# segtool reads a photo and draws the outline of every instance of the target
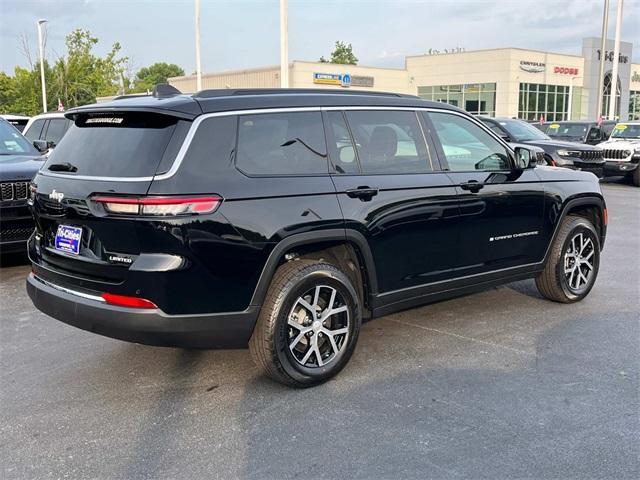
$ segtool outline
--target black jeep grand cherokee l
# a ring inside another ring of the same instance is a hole
[[[32,184],[32,206],[37,228],[28,245],[34,271],[27,280],[28,293],[38,309],[66,323],[107,336],[146,344],[203,348],[249,346],[255,360],[271,378],[292,386],[310,386],[326,380],[344,368],[354,350],[362,320],[507,282],[533,277],[544,297],[563,303],[584,299],[595,282],[606,229],[606,207],[594,174],[539,165],[526,147],[511,148],[482,123],[455,107],[407,96],[303,90],[256,91],[230,90],[125,99],[69,111],[73,124]]]

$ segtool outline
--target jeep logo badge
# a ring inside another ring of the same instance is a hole
[[[63,198],[64,198],[64,194],[61,192],[56,192],[55,188],[49,195],[49,198],[58,202],[61,203]]]

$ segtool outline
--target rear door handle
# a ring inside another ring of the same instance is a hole
[[[379,190],[378,188],[373,188],[366,186],[363,186],[353,189],[346,190],[346,194],[351,198],[359,198],[364,201],[368,201],[374,196],[378,194]]]
[[[471,191],[472,193],[476,193],[484,187],[484,184],[479,182],[475,180],[470,180],[470,181],[460,184],[460,188],[464,190]]]

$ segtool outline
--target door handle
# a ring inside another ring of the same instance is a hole
[[[346,194],[351,198],[359,198],[364,201],[368,201],[374,196],[378,194],[379,190],[376,188],[371,188],[367,186],[363,186],[353,189],[346,190]]]
[[[479,182],[475,180],[470,180],[470,181],[460,184],[461,189],[469,191],[473,193],[476,193],[484,187],[484,184]]]

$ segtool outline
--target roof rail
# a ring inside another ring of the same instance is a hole
[[[254,95],[274,95],[297,94],[313,94],[336,95],[354,95],[375,96],[396,97],[400,98],[404,97],[413,98],[418,98],[413,95],[375,91],[373,92],[357,90],[325,89],[293,88],[255,88],[253,89],[209,89],[196,92],[192,97],[203,98],[209,98],[233,96]]]
[[[151,95],[148,93],[133,93],[131,94],[127,94],[119,95],[113,98],[112,100],[119,100],[123,99],[132,98],[145,97]]]
[[[165,83],[155,84],[152,95],[157,98],[164,97],[168,97],[182,94],[182,92],[176,88],[168,84]]]

